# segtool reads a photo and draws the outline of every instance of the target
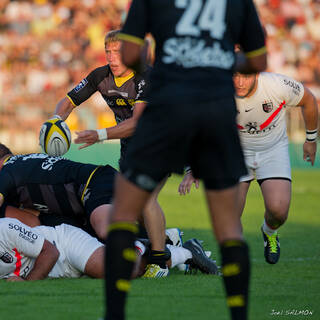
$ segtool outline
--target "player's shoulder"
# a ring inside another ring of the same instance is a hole
[[[296,80],[289,76],[282,74],[271,72],[261,72],[259,75],[259,79],[260,79],[270,85],[272,85],[276,86],[280,84],[281,85],[288,85],[289,83],[293,83],[300,84],[300,82]]]
[[[95,75],[93,76],[100,78],[98,79],[102,79],[106,77],[110,74],[110,69],[109,65],[105,65],[98,67],[93,70],[90,74],[91,75]]]

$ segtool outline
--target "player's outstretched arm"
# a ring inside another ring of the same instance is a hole
[[[91,145],[97,142],[100,142],[104,140],[119,139],[128,137],[132,136],[133,133],[136,127],[137,122],[143,111],[146,106],[146,102],[140,102],[135,104],[133,114],[131,118],[127,119],[113,127],[106,128],[94,130],[85,130],[80,132],[76,132],[77,138],[73,141],[77,144],[83,144],[78,149],[82,149]]]
[[[182,181],[179,186],[178,191],[180,195],[186,195],[186,193],[190,193],[191,188],[193,183],[194,183],[196,188],[198,189],[199,187],[199,180],[194,178],[192,174],[192,171],[188,171],[185,175]]]
[[[311,162],[312,165],[314,165],[317,147],[318,118],[318,107],[317,102],[315,97],[308,88],[304,86],[304,95],[299,104],[301,108],[305,124],[306,132],[306,140],[303,146],[303,159],[306,161]]]
[[[74,108],[74,106],[71,102],[67,97],[64,97],[64,98],[60,100],[56,106],[55,113],[55,115],[59,115],[64,122],[68,117]]]

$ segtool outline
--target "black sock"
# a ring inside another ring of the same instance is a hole
[[[149,264],[155,264],[159,265],[162,269],[165,269],[166,267],[166,261],[169,259],[166,251],[161,251],[151,250],[151,251],[148,257],[147,262]]]
[[[130,280],[136,257],[134,242],[136,237],[137,227],[134,223],[112,223],[109,228],[109,232],[106,241],[105,268],[105,278],[106,284],[105,288],[106,292],[106,320],[124,320],[125,316],[125,306],[127,294],[130,288]]]
[[[236,240],[227,240],[220,247],[222,259],[222,269],[224,282],[227,298],[227,303],[230,309],[232,320],[243,320],[247,319],[248,292],[250,272],[250,266],[248,246],[244,241]]]

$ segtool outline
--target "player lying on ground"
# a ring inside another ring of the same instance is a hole
[[[301,83],[286,76],[273,73],[264,72],[256,75],[249,75],[235,74],[234,80],[238,113],[237,122],[242,145],[249,174],[240,179],[239,215],[241,215],[244,209],[247,193],[252,180],[256,179],[260,186],[265,205],[264,221],[261,228],[265,247],[264,253],[266,261],[271,264],[277,263],[280,256],[280,245],[278,237],[278,229],[287,220],[291,196],[291,171],[285,117],[286,108],[300,106],[306,129],[306,140],[303,145],[303,159],[314,164],[317,146],[318,116],[318,108],[316,100],[310,90]],[[188,193],[193,182],[198,187],[198,182],[189,170],[179,188],[180,195]]]
[[[65,224],[54,227],[43,226],[39,226],[32,228],[20,222],[19,220],[10,218],[0,218],[0,278],[5,278],[11,281],[34,280],[40,280],[48,277],[53,278],[77,278],[85,274],[94,278],[104,278],[104,245],[95,238],[78,228]],[[198,268],[203,272],[209,274],[218,274],[218,269],[215,263],[206,256],[199,241],[195,239],[191,239],[186,242],[183,247],[176,247],[172,245],[168,245],[168,264],[171,268],[179,264],[187,263],[194,267]],[[126,254],[136,260],[136,255],[141,257],[145,253],[146,249],[143,243],[136,241],[135,244],[136,250],[128,252]],[[132,275],[133,278],[144,274],[144,268],[145,264],[141,267],[141,259],[137,259],[136,267]]]
[[[113,191],[114,177],[116,170],[109,165],[101,166],[76,162],[65,159],[61,157],[52,157],[45,154],[36,153],[21,155],[13,155],[11,151],[4,145],[0,143],[0,207],[4,201],[4,205],[0,209],[0,217],[4,215],[5,206],[9,205],[26,209],[36,210],[40,212],[39,218],[42,224],[51,224],[50,218],[55,215],[60,218],[60,221],[53,221],[53,225],[59,224],[63,222],[80,226],[86,224],[93,228],[100,239],[105,239],[108,221],[110,213],[112,195]]]

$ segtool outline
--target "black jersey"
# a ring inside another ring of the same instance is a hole
[[[52,157],[45,154],[35,154],[18,155],[10,157],[4,164],[0,172],[0,192],[4,197],[6,204],[19,207],[35,209],[43,213],[53,213],[61,215],[73,216],[77,215],[84,214],[83,196],[88,182],[92,173],[99,167],[96,165],[79,163],[59,157]]]
[[[74,88],[67,94],[72,103],[77,106],[88,99],[91,95],[97,91],[99,91],[102,96],[115,115],[116,122],[119,123],[127,119],[132,117],[134,104],[139,101],[146,101],[147,80],[150,71],[149,67],[143,74],[132,74],[127,81],[118,86],[108,64],[106,65],[95,69]],[[121,154],[123,157],[124,150],[130,138],[123,138],[121,141]]]
[[[120,37],[124,40],[143,44],[142,40],[149,31],[156,40],[156,58],[150,80],[151,84],[149,102],[154,101],[163,103],[174,102],[189,102],[194,103],[211,99],[228,97],[234,94],[232,75],[235,59],[234,48],[235,44],[240,44],[244,51],[249,56],[259,55],[265,51],[265,38],[255,7],[251,0],[133,0],[128,16]]]

